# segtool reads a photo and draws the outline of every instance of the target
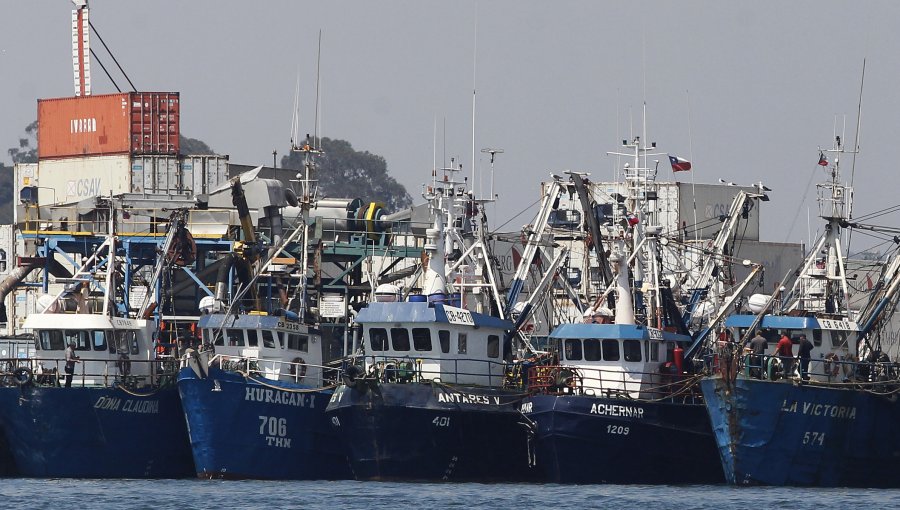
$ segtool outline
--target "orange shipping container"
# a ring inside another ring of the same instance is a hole
[[[132,92],[126,93],[38,100],[38,159],[60,158],[87,155],[135,154],[140,155],[175,155],[179,154],[180,110],[179,94],[164,92]]]

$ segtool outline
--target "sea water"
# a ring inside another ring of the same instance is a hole
[[[1,479],[0,484],[0,508],[17,509],[70,509],[79,510],[117,508],[126,509],[261,509],[398,509],[510,509],[543,508],[554,510],[566,508],[655,509],[784,509],[865,508],[869,509],[900,508],[900,490],[854,489],[820,489],[769,487],[733,487],[721,485],[676,486],[516,484],[355,482],[351,481],[287,482],[176,480],[113,480]]]

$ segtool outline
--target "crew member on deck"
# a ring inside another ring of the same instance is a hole
[[[792,349],[793,344],[787,334],[783,333],[779,341],[776,346],[774,354],[781,359],[783,367],[783,374],[785,378],[791,377],[793,369],[793,361],[794,359]]]
[[[65,351],[65,365],[64,369],[66,374],[65,379],[65,387],[70,389],[74,373],[75,364],[79,362],[80,357],[75,354],[76,343],[72,340]]]
[[[808,374],[811,357],[811,352],[813,349],[813,343],[809,340],[807,338],[805,334],[799,334],[799,342],[798,354],[800,362],[800,369],[801,377],[804,381],[810,379]]]

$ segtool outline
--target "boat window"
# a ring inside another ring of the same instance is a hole
[[[66,348],[64,343],[62,331],[56,330],[46,330],[40,332],[41,346],[42,350],[63,350]]]
[[[603,357],[604,361],[619,361],[620,357],[620,353],[619,344],[618,340],[614,339],[603,339],[602,344]]]
[[[258,347],[258,334],[257,330],[247,330],[247,338],[249,347]]]
[[[224,337],[224,332],[220,329],[209,329],[209,337],[214,339],[214,345],[221,346],[225,346]]]
[[[116,351],[120,354],[131,354],[135,355],[139,354],[137,339],[134,331],[126,330],[121,330],[116,332]]]
[[[449,353],[450,347],[450,332],[447,330],[439,330],[439,340],[441,348],[441,353]]]
[[[838,348],[847,348],[847,332],[839,330],[830,330],[832,346]]]
[[[650,343],[649,361],[653,362],[659,362],[659,351],[661,343],[662,342],[654,341]]]
[[[410,350],[410,343],[408,330],[404,328],[391,328],[391,344],[392,350],[400,352]]]
[[[92,333],[93,349],[97,351],[105,351],[107,348],[107,344],[105,332],[102,330],[94,330]]]
[[[429,328],[413,328],[412,331],[414,349],[417,351],[431,351],[432,347],[430,332]]]
[[[369,336],[371,348],[374,351],[385,351],[387,348],[387,331],[383,328],[371,328],[369,331]]]
[[[487,356],[490,358],[498,358],[500,354],[500,343],[498,335],[489,335],[487,342]]]
[[[288,333],[288,343],[287,348],[290,350],[296,350],[304,352],[308,352],[309,337],[306,335],[301,335]]]
[[[598,361],[602,360],[601,351],[601,343],[599,339],[591,338],[593,339],[585,339],[583,342],[584,359],[587,361]]]
[[[65,330],[65,337],[64,341],[66,346],[73,342],[76,344],[76,350],[90,350],[91,348],[88,342],[87,333],[86,331],[74,330]]]
[[[244,330],[240,329],[227,329],[226,332],[228,339],[228,345],[233,346],[244,347],[245,345]]]
[[[564,341],[565,359],[568,360],[582,360],[582,347],[580,339],[567,339]]]
[[[266,348],[276,348],[275,341],[273,337],[272,331],[267,330],[263,330],[262,332],[263,346]]]
[[[467,333],[458,333],[458,354],[467,354]]]
[[[818,347],[822,345],[822,330],[818,329],[813,329],[812,332],[814,346]]]
[[[548,352],[555,354],[558,358],[560,351],[560,340],[556,338],[550,338],[548,342]]]
[[[625,361],[632,362],[640,362],[642,358],[641,357],[641,342],[638,340],[624,340],[623,344],[623,348]]]

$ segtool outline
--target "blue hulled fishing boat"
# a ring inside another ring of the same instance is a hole
[[[734,484],[900,487],[900,440],[893,429],[900,421],[900,406],[895,395],[900,389],[897,366],[880,350],[879,327],[896,302],[898,259],[890,261],[871,293],[867,305],[857,313],[850,312],[848,287],[841,243],[841,229],[849,225],[852,188],[840,182],[837,156],[843,152],[839,137],[832,152],[837,157],[829,169],[826,156],[820,154],[820,162],[830,173],[831,181],[818,185],[820,214],[827,222],[825,231],[802,265],[790,292],[752,298],[758,307],[755,315],[736,315],[728,318],[725,324],[735,338],[748,339],[756,334],[769,343],[805,335],[807,342],[801,342],[800,367],[791,356],[774,356],[768,351],[741,352],[742,344],[728,345],[720,360],[717,372],[701,382],[727,481]],[[767,343],[757,340],[761,348]]]
[[[403,298],[402,292],[376,292],[379,300],[360,310],[355,323],[361,328],[361,349],[329,403],[326,414],[347,450],[354,477],[361,480],[440,480],[503,481],[531,479],[526,428],[519,410],[524,393],[520,386],[510,385],[507,373],[513,355],[510,343],[504,340],[514,324],[507,320],[485,312],[499,308],[492,270],[489,265],[476,215],[481,205],[445,174],[443,181],[436,179],[424,194],[430,203],[433,225],[426,233],[423,292]],[[459,277],[461,265],[471,266],[465,278]]]
[[[114,275],[115,235],[111,235],[78,270],[65,290],[55,296],[45,295],[40,301],[44,311],[28,315],[23,327],[34,334],[34,355],[10,360],[12,372],[0,390],[0,425],[15,463],[15,473],[27,477],[108,478],[177,478],[191,475],[193,468],[185,423],[174,381],[177,368],[175,360],[156,357],[155,339],[156,321],[118,316],[113,306]]]

